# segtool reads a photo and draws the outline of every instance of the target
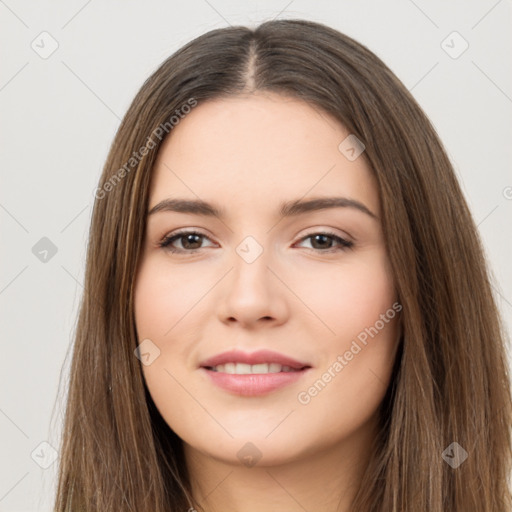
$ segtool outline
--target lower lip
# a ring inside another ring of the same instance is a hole
[[[309,368],[297,371],[262,374],[248,374],[243,375],[223,373],[203,368],[200,369],[207,374],[214,384],[225,390],[238,395],[251,396],[263,395],[284,387],[297,381],[306,374]]]

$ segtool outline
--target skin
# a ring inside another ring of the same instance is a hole
[[[387,322],[338,373],[332,369],[333,363],[349,349],[356,337],[389,310],[397,299],[379,217],[380,201],[375,180],[363,155],[351,162],[337,147],[350,133],[333,117],[302,101],[275,94],[260,92],[201,103],[178,124],[161,147],[152,177],[148,210],[165,198],[199,198],[225,208],[226,219],[166,211],[150,214],[135,285],[135,313],[139,343],[148,338],[161,351],[158,357],[142,368],[148,389],[165,422],[182,438],[195,496],[206,511],[347,511],[362,477],[377,430],[377,410],[389,384],[399,338],[399,314]],[[297,382],[262,396],[238,396],[215,386],[199,367],[201,361],[234,347],[249,352],[267,348],[309,363],[312,368]],[[330,208],[282,219],[277,211],[282,201],[314,198],[339,195],[362,202],[377,218],[350,207]],[[159,245],[163,238],[185,228],[199,231],[206,237],[175,239],[173,246],[183,252],[175,255]],[[235,251],[246,236],[252,236],[264,252],[250,264]],[[306,404],[299,402],[298,393],[306,391],[331,368],[331,380]],[[251,468],[236,455],[248,441],[258,448],[245,448],[260,460]],[[327,231],[353,242],[352,248],[342,248],[335,239],[322,240],[309,236]]]

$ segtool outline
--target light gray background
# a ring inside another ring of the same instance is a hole
[[[42,511],[51,509],[57,463],[44,470],[35,462],[51,463],[52,449],[44,441],[58,449],[66,380],[59,381],[66,378],[69,360],[65,360],[74,327],[83,282],[86,239],[97,181],[118,123],[143,82],[162,61],[189,40],[212,29],[236,24],[251,25],[273,18],[303,18],[323,22],[357,39],[380,56],[409,88],[433,122],[450,155],[483,238],[494,274],[496,294],[508,330],[512,325],[511,217],[512,212],[511,137],[512,112],[511,39],[511,0],[453,1],[400,0],[392,1],[262,1],[192,0],[188,2],[87,0],[43,2],[0,0],[0,53],[1,162],[0,217],[2,231],[0,285],[2,352],[0,359],[0,511]],[[31,250],[42,237],[50,238],[58,252],[43,263]],[[59,46],[46,60],[39,53],[51,49],[52,37]],[[470,46],[458,58],[465,42],[452,32],[456,30]],[[44,30],[52,36],[39,36]]]

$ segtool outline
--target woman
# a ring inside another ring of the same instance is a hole
[[[511,505],[510,487],[512,409],[504,340],[477,231],[445,151],[425,115],[395,75],[366,47],[324,25],[302,20],[277,20],[252,29],[237,27],[215,30],[193,40],[165,61],[141,88],[119,127],[97,189],[88,250],[84,294],[76,333],[55,510],[60,511],[269,511],[508,511]]]

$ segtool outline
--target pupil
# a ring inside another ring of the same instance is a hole
[[[194,242],[193,238],[200,238],[200,235],[192,234],[188,234],[190,235],[185,235],[185,237],[184,237],[186,241],[185,247],[190,243],[194,244],[195,242],[196,244],[198,243],[197,240]],[[196,248],[197,247],[192,247],[192,249]],[[189,246],[188,248],[190,248]]]
[[[315,242],[318,239],[323,239],[324,242],[327,242],[327,246],[329,243],[329,238],[324,235],[315,235],[314,238]],[[320,242],[320,248],[322,248],[322,242]],[[323,244],[324,246],[326,245],[324,244]]]

